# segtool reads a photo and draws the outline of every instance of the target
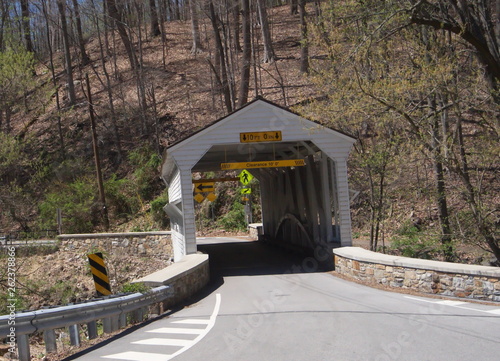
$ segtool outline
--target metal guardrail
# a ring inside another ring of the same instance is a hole
[[[0,244],[6,245],[15,241],[41,240],[46,239],[55,239],[58,234],[57,230],[52,230],[48,229],[46,230],[42,230],[20,231],[0,232]]]
[[[89,339],[97,337],[97,331],[96,320],[103,320],[104,333],[109,333],[125,326],[127,322],[126,313],[134,312],[134,321],[143,321],[143,308],[152,304],[161,302],[173,295],[173,290],[168,286],[160,286],[144,294],[137,293],[78,304],[15,314],[0,316],[0,338],[7,337],[8,341],[12,332],[12,326],[15,330],[15,337],[17,344],[19,361],[30,361],[29,334],[40,331],[44,331],[45,346],[48,353],[56,351],[55,329],[68,327],[72,344],[78,346],[80,342],[78,325],[86,323],[88,327]]]

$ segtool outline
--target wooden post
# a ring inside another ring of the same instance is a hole
[[[332,242],[334,237],[333,233],[332,224],[331,199],[328,169],[328,156],[322,152],[321,163],[321,182],[323,194],[322,200],[323,202],[323,210],[325,219],[325,223],[323,227],[326,227],[326,242]]]
[[[88,74],[86,74],[87,96],[89,105],[89,109],[91,124],[91,130],[93,143],[93,147],[95,162],[97,177],[101,206],[101,211],[104,223],[105,230],[109,230],[109,221],[105,198],[102,173],[101,169],[99,152],[95,121],[90,86]]]

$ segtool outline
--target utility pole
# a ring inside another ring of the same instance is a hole
[[[95,161],[96,171],[99,191],[101,210],[101,212],[103,219],[106,232],[109,228],[109,221],[105,198],[104,188],[103,183],[103,179],[101,169],[99,152],[97,136],[95,122],[94,112],[91,94],[89,78],[88,73],[86,73],[87,98],[88,98],[90,118],[91,122],[91,126],[93,145],[93,149]]]

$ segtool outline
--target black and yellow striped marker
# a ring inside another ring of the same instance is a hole
[[[96,290],[99,295],[106,296],[111,294],[111,289],[109,279],[106,268],[104,262],[103,256],[101,252],[92,254],[88,254],[89,262],[95,285]]]

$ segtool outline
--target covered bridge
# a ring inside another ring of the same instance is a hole
[[[347,159],[355,138],[303,118],[288,110],[261,98],[257,98],[238,110],[212,123],[188,137],[168,147],[162,165],[162,177],[168,187],[169,202],[164,208],[170,218],[175,261],[180,260],[183,256],[197,252],[195,213],[193,190],[193,173],[224,170],[240,172],[240,169],[248,169],[259,181],[261,196],[263,235],[266,239],[312,250],[352,245],[347,166]]]

